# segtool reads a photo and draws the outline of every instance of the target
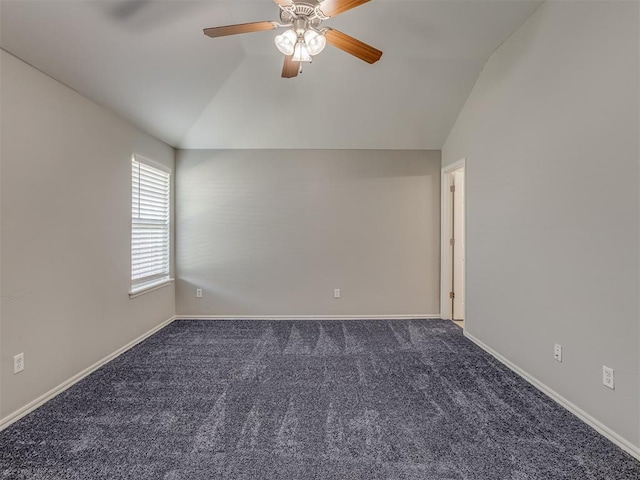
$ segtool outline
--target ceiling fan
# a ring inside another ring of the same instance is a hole
[[[321,22],[366,3],[371,0],[273,0],[280,7],[280,22],[272,21],[265,21],[208,28],[204,29],[204,34],[212,38],[224,36],[283,28],[288,28],[285,32],[275,37],[275,44],[279,51],[285,55],[282,73],[282,78],[294,78],[301,72],[303,62],[311,62],[312,57],[320,53],[328,43],[370,64],[377,62],[381,57],[383,52],[344,33],[329,27],[321,27]]]

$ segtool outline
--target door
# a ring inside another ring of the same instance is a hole
[[[441,301],[441,318],[446,319],[465,320],[465,280],[465,227],[466,223],[465,186],[465,158],[453,164],[443,167],[441,181],[441,279],[440,283]]]
[[[452,284],[454,295],[452,309],[452,318],[455,320],[464,320],[465,312],[465,247],[464,243],[465,235],[464,229],[465,223],[464,218],[465,206],[464,191],[464,169],[462,168],[452,172],[453,196],[452,222],[453,226],[452,264],[453,278]]]

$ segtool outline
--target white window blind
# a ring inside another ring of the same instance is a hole
[[[131,249],[131,288],[132,292],[169,279],[170,271],[170,171],[150,166],[148,162],[138,157],[132,157],[132,226]]]

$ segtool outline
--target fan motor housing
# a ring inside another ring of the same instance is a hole
[[[324,20],[318,16],[316,8],[320,2],[313,0],[306,0],[303,2],[297,2],[290,6],[280,10],[280,18],[282,22],[286,24],[293,23],[295,18],[304,18],[310,25],[317,26]]]

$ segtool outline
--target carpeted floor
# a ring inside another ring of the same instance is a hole
[[[0,434],[0,479],[73,480],[220,480],[433,480],[625,480],[640,479],[640,464],[468,341],[454,323],[438,320],[386,321],[294,321],[177,321],[121,356]]]

